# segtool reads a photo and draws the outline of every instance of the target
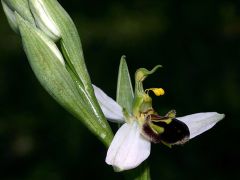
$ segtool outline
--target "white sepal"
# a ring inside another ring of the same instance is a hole
[[[208,112],[204,113],[198,113],[185,116],[181,117],[177,117],[177,119],[183,122],[188,126],[190,133],[190,139],[193,138],[198,135],[208,130],[213,127],[216,123],[225,117],[225,115],[224,114],[220,114],[215,112]]]
[[[105,160],[107,164],[114,166],[115,169],[119,171],[128,170],[136,167],[142,163],[145,159],[147,159],[150,153],[151,145],[150,141],[149,141],[142,136],[140,132],[140,128],[137,122],[135,121],[131,123],[130,124],[126,123],[121,126],[115,135],[113,140],[108,150],[106,160]]]
[[[101,89],[94,85],[93,86],[95,95],[104,114],[106,118],[113,122],[117,122],[119,123],[124,122],[124,118],[122,110],[122,107],[117,103],[110,97],[105,94]]]

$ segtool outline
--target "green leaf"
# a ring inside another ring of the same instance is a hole
[[[105,145],[109,145],[113,136],[110,128],[105,118],[103,118],[100,116],[96,116],[88,102],[89,101],[84,94],[86,92],[79,88],[67,70],[64,64],[61,60],[61,54],[52,40],[39,30],[23,19],[18,15],[16,15],[18,21],[24,49],[26,53],[31,66],[35,74],[42,85],[54,99],[58,102],[86,125],[90,131],[94,133]]]
[[[117,89],[117,93],[116,97],[118,104],[119,104],[124,108],[126,109],[128,113],[131,113],[132,111],[132,105],[134,96],[133,91],[131,80],[129,73],[127,64],[125,58],[125,56],[122,56],[120,62],[119,70],[118,75]]]

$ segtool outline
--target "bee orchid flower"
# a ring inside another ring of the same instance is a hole
[[[169,111],[165,116],[161,116],[152,108],[152,99],[149,94],[151,90],[155,95],[159,96],[164,94],[164,90],[161,88],[152,88],[144,90],[142,84],[144,80],[148,75],[153,73],[159,66],[150,71],[149,70],[141,68],[136,71],[135,78],[135,91],[132,106],[132,111],[128,112],[124,107],[122,107],[110,97],[105,94],[101,89],[95,86],[94,87],[95,94],[103,112],[107,119],[113,122],[122,123],[122,125],[118,130],[115,135],[107,152],[106,163],[113,166],[116,171],[120,171],[132,169],[141,164],[150,154],[151,146],[151,142],[156,143],[162,143],[170,147],[173,145],[182,144],[213,127],[217,122],[224,118],[224,114],[213,112],[198,113],[176,118],[176,111],[174,110]]]

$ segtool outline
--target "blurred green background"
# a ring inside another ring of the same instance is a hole
[[[114,98],[115,96],[118,65],[121,55],[126,54],[131,75],[140,67],[151,68],[157,64],[162,64],[163,68],[146,80],[145,87],[163,87],[166,92],[166,96],[154,98],[154,106],[162,115],[171,109],[176,109],[179,116],[200,112],[215,111],[226,114],[226,118],[209,131],[194,139],[183,146],[176,146],[171,149],[159,144],[152,145],[152,152],[149,159],[151,170],[152,179],[171,180],[181,179],[188,180],[192,179],[196,180],[200,179],[211,180],[236,179],[240,177],[239,173],[240,151],[239,144],[240,122],[239,118],[240,96],[240,1],[226,0],[203,0],[187,1],[161,0],[123,0],[119,1],[101,0],[58,0],[73,19],[78,29],[82,42],[87,66],[93,82]],[[0,13],[0,155],[0,180],[52,180],[85,179],[123,179],[123,175],[119,173],[113,173],[112,168],[104,163],[106,150],[102,144],[95,139],[81,123],[62,108],[46,93],[35,78],[22,49],[20,38],[11,30],[1,8]]]

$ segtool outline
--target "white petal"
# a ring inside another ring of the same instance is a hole
[[[97,99],[104,114],[106,118],[113,122],[124,122],[124,117],[122,111],[122,107],[117,103],[110,97],[105,94],[101,89],[94,85],[93,84],[94,91]]]
[[[146,140],[140,133],[140,128],[137,122],[133,122],[130,124],[126,123],[120,127],[120,128],[117,132],[108,150],[106,159],[106,163],[113,166],[119,171],[131,169],[136,167],[140,164],[148,157],[150,153],[151,145],[150,141]]]
[[[178,117],[177,119],[183,122],[188,126],[190,133],[190,139],[193,138],[198,135],[208,130],[213,127],[216,123],[225,117],[225,115],[224,114],[220,114],[215,112],[209,112],[205,113],[198,113],[185,116],[181,117]]]

